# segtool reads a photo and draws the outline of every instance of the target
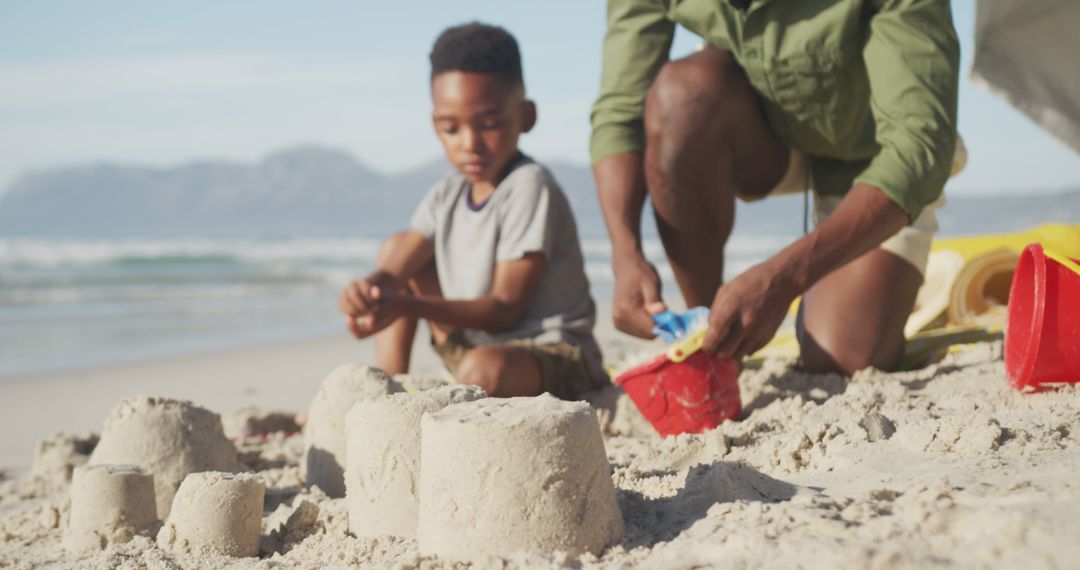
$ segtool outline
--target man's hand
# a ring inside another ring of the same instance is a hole
[[[660,280],[655,269],[640,252],[640,231],[641,215],[647,194],[644,170],[644,155],[640,152],[629,152],[608,156],[595,163],[593,169],[601,208],[612,244],[615,285],[613,305],[613,321],[618,330],[642,338],[653,338],[651,315],[664,311],[665,307],[660,297]]]
[[[785,318],[791,304],[798,294],[798,289],[767,261],[749,269],[719,289],[714,299],[709,318],[709,327],[704,340],[704,349],[738,360],[757,351],[770,341]]]
[[[652,332],[653,324],[652,316],[667,309],[660,296],[661,285],[657,270],[643,257],[639,256],[633,259],[617,260],[614,265],[615,283],[613,306],[613,319],[617,330],[642,338],[650,339],[654,337]]]

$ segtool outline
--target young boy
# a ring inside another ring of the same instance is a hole
[[[346,286],[339,302],[352,335],[362,339],[375,334],[378,365],[391,374],[407,372],[418,318],[429,321],[434,349],[459,382],[477,385],[495,397],[528,396],[547,392],[568,400],[609,383],[592,330],[596,310],[590,294],[574,219],[567,200],[549,171],[517,150],[519,135],[530,131],[537,120],[535,103],[526,99],[519,52],[515,39],[503,28],[473,23],[447,29],[439,36],[430,55],[434,128],[455,171],[436,183],[414,212],[409,230],[392,236],[383,245],[375,272]]]

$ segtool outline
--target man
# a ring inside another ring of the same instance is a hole
[[[803,366],[809,370],[851,373],[864,367],[895,368],[903,354],[903,327],[922,279],[943,186],[949,175],[955,146],[959,48],[947,0],[609,0],[601,91],[593,109],[591,150],[595,177],[612,245],[615,277],[614,320],[620,331],[650,337],[651,315],[663,309],[658,276],[640,248],[640,217],[646,195],[651,199],[667,257],[688,306],[711,305],[705,348],[738,359],[757,350],[771,340],[795,297],[803,296],[797,325]],[[734,221],[735,197],[750,200],[810,186],[814,190],[816,228],[771,258],[724,284],[722,255]],[[708,47],[684,59],[667,61],[676,23],[703,37]]]

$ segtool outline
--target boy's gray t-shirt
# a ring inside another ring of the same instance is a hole
[[[437,272],[443,296],[448,299],[477,299],[490,293],[496,263],[519,259],[529,252],[543,252],[546,258],[544,271],[521,320],[512,330],[495,333],[465,328],[466,339],[477,346],[519,339],[531,339],[538,343],[563,342],[579,347],[594,376],[606,378],[599,349],[592,334],[596,311],[590,293],[575,221],[568,201],[552,175],[546,168],[526,157],[521,157],[488,200],[479,207],[471,203],[471,184],[458,172],[449,173],[431,189],[416,210],[411,220],[411,228],[434,242]]]

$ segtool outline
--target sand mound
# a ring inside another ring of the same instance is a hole
[[[376,537],[385,535],[415,537],[419,504],[417,489],[420,467],[421,443],[421,418],[424,414],[437,411],[449,405],[477,400],[484,397],[483,391],[476,386],[450,385],[414,393],[400,393],[355,403],[347,416],[347,469],[345,473],[350,531],[358,536]]]
[[[308,421],[304,428],[305,444],[305,480],[308,486],[319,486],[329,497],[338,498],[345,496],[344,472],[346,444],[345,439],[345,418],[353,403],[402,391],[402,387],[380,369],[360,364],[344,364],[332,371],[322,382],[308,410]]]
[[[107,419],[100,440],[90,458],[89,464],[126,464],[141,467],[154,476],[158,516],[164,518],[169,514],[174,494],[186,476],[191,473],[205,471],[240,471],[242,467],[237,460],[235,447],[225,438],[220,418],[217,414],[188,402],[163,398],[140,396],[121,401]]]
[[[623,534],[623,526],[600,430],[594,411],[586,402],[564,402],[546,394],[535,398],[485,399],[450,406],[424,416],[422,423],[418,544],[422,553],[465,562],[486,555],[504,556],[520,550],[563,551],[576,555],[587,552],[598,553]]]
[[[63,487],[71,482],[74,469],[79,466],[87,463],[93,450],[98,443],[99,437],[95,434],[87,436],[76,436],[64,433],[58,433],[51,437],[39,441],[31,469],[31,478],[38,484],[44,487],[54,489]]]
[[[215,472],[201,472],[187,475],[177,492],[172,511],[157,536],[157,544],[165,549],[185,552],[208,553],[232,557],[252,557],[258,555],[265,493],[265,483],[252,475]]]
[[[64,539],[64,547],[72,551],[99,550],[111,544],[128,542],[136,536],[152,536],[158,527],[158,523],[153,476],[138,467],[119,465],[84,465],[75,469],[71,487],[71,505],[68,527]]]

